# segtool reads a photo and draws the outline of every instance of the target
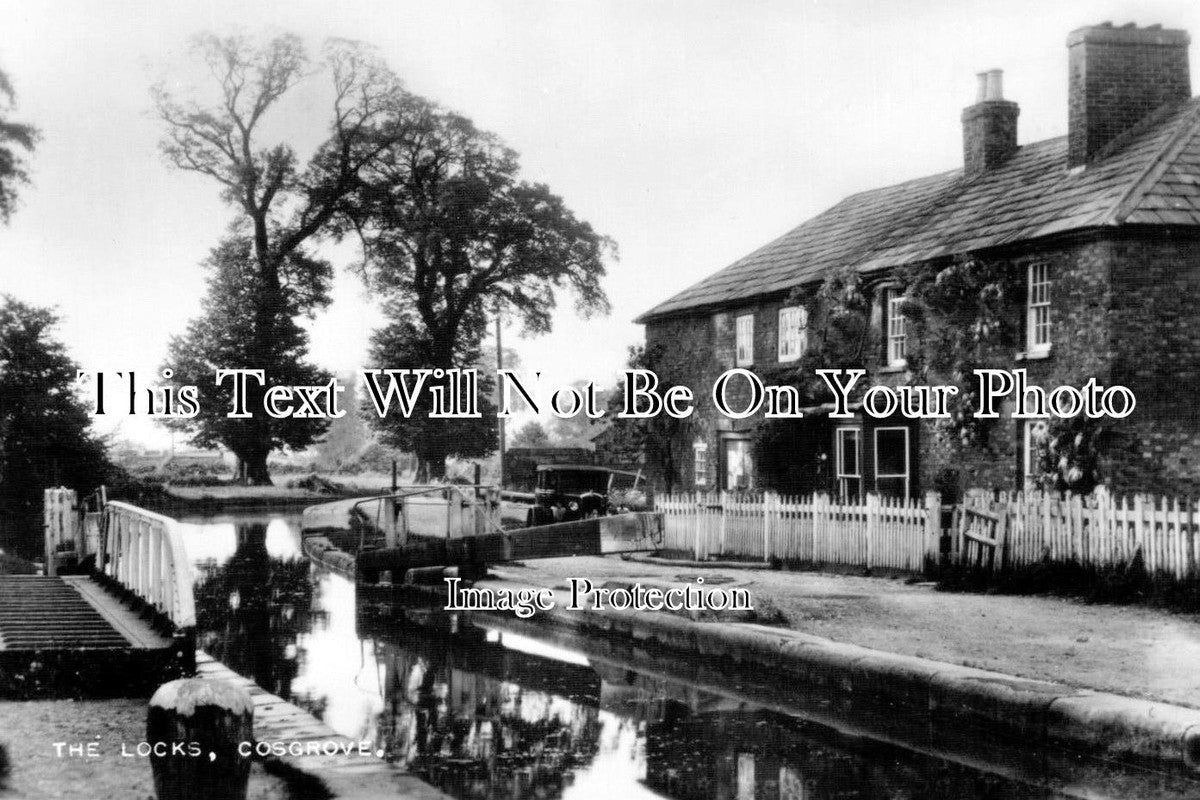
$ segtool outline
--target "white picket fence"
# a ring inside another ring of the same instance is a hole
[[[969,492],[965,498],[955,539],[955,554],[964,554],[963,539],[973,509],[986,512],[997,518],[996,566],[1002,568],[1020,567],[1047,560],[1058,563],[1072,562],[1096,568],[1129,564],[1140,549],[1146,570],[1183,579],[1200,571],[1200,556],[1197,552],[1197,539],[1200,534],[1200,502],[1144,495],[1116,498],[1101,487],[1089,495],[1061,495],[1039,492],[1024,494]]]
[[[766,561],[779,559],[786,563],[921,571],[928,559],[938,560],[940,533],[940,496],[935,492],[927,493],[923,499],[902,499],[869,495],[860,502],[835,501],[823,494],[794,498],[775,494],[745,495],[725,492],[659,495],[655,500],[655,509],[664,513],[665,531],[663,549],[690,552],[696,560],[723,557]]]

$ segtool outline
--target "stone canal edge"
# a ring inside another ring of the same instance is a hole
[[[624,641],[641,650],[702,659],[712,668],[725,664],[778,676],[779,682],[843,697],[868,698],[898,714],[933,715],[1019,737],[1024,744],[1057,746],[1109,757],[1149,760],[1193,770],[1200,769],[1200,709],[1124,696],[867,648],[784,628],[741,622],[700,622],[670,613],[616,610],[569,610],[561,603],[518,624],[517,628],[542,628]],[[478,586],[524,586],[503,580],[479,582]]]
[[[414,800],[449,800],[449,796],[372,754],[360,755],[356,750],[348,755],[267,755],[262,761],[291,773],[317,780],[332,797],[348,800],[368,800],[381,797],[402,797]],[[240,675],[202,651],[197,651],[196,664],[198,677],[225,681],[246,690],[254,702],[254,738],[256,743],[332,743],[345,747],[356,746],[357,742],[339,734],[308,712],[263,689],[252,680]]]
[[[808,688],[869,698],[891,705],[899,713],[937,713],[1020,736],[1026,743],[1085,749],[1094,754],[1150,760],[1200,770],[1200,710],[893,653],[835,641],[794,630],[747,623],[700,622],[666,613],[611,610],[569,611],[560,601],[550,610],[537,613],[520,627],[544,628],[629,641],[636,646],[655,646],[680,655],[700,656],[713,663],[731,662],[743,667],[772,670]],[[346,576],[353,576],[353,558],[320,535],[305,538],[304,550],[311,559]],[[510,580],[488,580],[478,586],[529,588]]]

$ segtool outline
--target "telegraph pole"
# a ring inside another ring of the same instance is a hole
[[[496,350],[497,376],[496,384],[497,400],[499,451],[499,473],[498,486],[502,491],[504,487],[505,471],[505,465],[504,461],[506,448],[505,431],[505,419],[499,416],[499,410],[502,404],[500,372],[504,367],[502,341],[500,305],[497,301],[495,308],[495,328]]]

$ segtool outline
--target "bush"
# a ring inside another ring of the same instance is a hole
[[[345,485],[335,482],[314,474],[310,474],[306,477],[292,480],[287,483],[287,487],[300,489],[321,494],[339,495],[348,493]]]

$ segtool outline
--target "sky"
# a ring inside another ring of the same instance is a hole
[[[375,46],[410,89],[468,116],[520,152],[523,177],[545,183],[620,248],[604,282],[613,310],[606,319],[578,320],[569,297],[561,298],[552,334],[523,340],[515,328],[503,334],[527,371],[541,370],[546,388],[584,379],[609,387],[643,330],[631,321],[640,313],[853,193],[961,166],[961,109],[974,101],[977,71],[1002,68],[1006,98],[1020,103],[1020,144],[1066,133],[1066,36],[1072,29],[1105,21],[1182,28],[1200,36],[1200,2],[1079,2],[663,0],[552,0],[190,2],[0,0],[0,63],[19,93],[15,119],[38,125],[43,138],[32,161],[33,180],[9,226],[0,228],[0,291],[38,305],[55,306],[64,319],[58,334],[86,370],[134,370],[151,379],[173,336],[199,311],[205,280],[201,263],[233,217],[211,180],[169,168],[157,147],[164,129],[152,113],[149,88],[158,81],[200,81],[187,47],[195,33],[300,34],[315,54],[326,37],[354,38]],[[346,244],[320,250],[338,266],[331,308],[310,324],[313,360],[336,372],[389,365],[366,363],[367,337],[381,321],[377,301],[346,268],[358,254]],[[268,129],[307,156],[328,131],[327,76],[315,74],[297,89]],[[148,420],[108,417],[102,428],[151,445],[168,436]]]

